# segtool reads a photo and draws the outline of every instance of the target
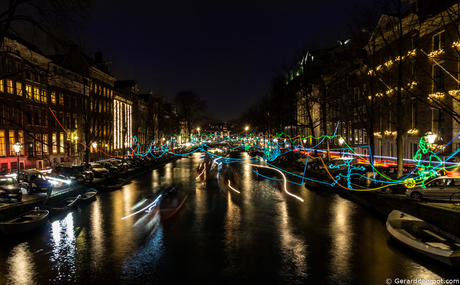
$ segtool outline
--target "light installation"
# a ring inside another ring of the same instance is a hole
[[[181,134],[170,136],[160,135],[164,139],[144,144],[138,141],[136,136],[132,136],[128,146],[133,156],[160,158],[167,153],[176,156],[188,156],[196,152],[207,153],[213,161],[219,165],[223,163],[241,163],[253,167],[253,172],[262,177],[278,181],[284,181],[283,192],[303,202],[301,198],[287,191],[287,183],[302,185],[307,181],[332,186],[338,186],[347,190],[360,191],[372,191],[399,184],[404,184],[408,189],[416,186],[425,187],[424,182],[429,178],[441,174],[454,175],[460,165],[449,161],[458,154],[460,148],[442,160],[438,155],[443,149],[452,143],[453,139],[444,145],[444,148],[434,147],[433,142],[427,142],[427,136],[420,137],[419,149],[408,166],[412,170],[400,179],[393,179],[378,170],[375,166],[380,166],[381,162],[372,162],[372,155],[360,154],[355,151],[366,147],[368,153],[372,153],[369,146],[350,147],[341,135],[337,133],[338,123],[333,135],[323,135],[319,137],[310,136],[304,137],[299,136],[291,137],[284,133],[274,135],[261,133],[257,134],[255,129],[246,135],[227,135],[217,132],[212,134],[201,133],[187,137]],[[331,153],[331,157],[339,157],[343,158],[344,163],[340,165],[326,164],[320,155],[319,158],[325,169],[331,181],[318,180],[306,175],[308,164],[314,153],[327,153]],[[279,157],[286,156],[292,152],[299,153],[306,157],[303,173],[296,173],[277,167],[274,163]],[[253,156],[248,160],[226,157],[221,155],[234,150],[243,150],[249,153],[257,153],[262,156]],[[326,150],[318,147],[327,139],[332,140],[336,138],[344,147]],[[371,188],[354,188],[351,182],[352,178],[366,178],[370,185],[379,185]],[[262,167],[271,169],[278,172],[282,175],[283,179],[271,177],[258,173],[257,169]],[[319,143],[311,147],[305,147],[301,142],[313,139]],[[367,165],[373,174],[369,177],[363,174]],[[328,170],[336,168],[345,169],[334,175]],[[300,178],[300,182],[289,180],[288,177]],[[351,164],[352,159],[358,160],[358,165]],[[266,166],[254,163],[264,161]],[[114,157],[102,151],[98,150],[109,157]],[[83,143],[77,142],[86,147]],[[460,135],[460,131],[455,137]]]

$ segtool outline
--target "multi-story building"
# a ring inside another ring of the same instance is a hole
[[[95,149],[108,153],[113,152],[113,89],[115,78],[107,72],[101,60],[95,60],[85,55],[75,46],[71,46],[66,54],[46,56],[35,46],[19,38],[8,36],[1,50],[0,73],[0,159],[2,172],[18,169],[17,157],[13,149],[15,142],[23,145],[19,159],[20,168],[42,168],[60,163],[82,163],[86,158],[97,159]]]

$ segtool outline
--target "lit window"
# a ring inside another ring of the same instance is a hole
[[[43,134],[43,151],[44,153],[48,153],[48,134]]]
[[[28,85],[26,85],[26,98],[28,99],[32,99],[33,94],[32,93],[32,86]]]
[[[4,130],[0,130],[0,156],[5,156],[6,151],[5,140],[5,132]]]
[[[34,100],[36,101],[40,101],[40,91],[39,89],[35,87],[34,90]]]
[[[22,83],[18,82],[16,82],[16,95],[18,96],[22,96]]]
[[[56,104],[56,92],[52,91],[54,92],[51,92],[51,102],[52,104]]]
[[[64,95],[61,93],[59,93],[59,105],[64,106]]]
[[[10,156],[15,156],[15,153],[13,145],[15,144],[15,132],[14,130],[10,130],[9,133],[9,144]]]
[[[437,34],[433,36],[432,41],[432,51],[443,50],[444,48],[444,31],[442,32]]]
[[[3,80],[0,80],[0,92],[4,92],[4,85]]]
[[[44,90],[42,89],[40,93],[40,98],[41,102],[46,103],[47,101],[46,90]]]
[[[58,153],[57,152],[57,135],[58,134],[54,133],[52,135],[52,149],[54,154]]]
[[[62,131],[60,134],[60,153],[64,153],[64,134]]]
[[[13,94],[13,81],[8,79],[7,82],[7,91],[9,94]]]

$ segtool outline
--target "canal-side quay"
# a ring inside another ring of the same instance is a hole
[[[460,236],[460,206],[455,206],[449,202],[418,202],[414,200],[408,199],[403,195],[393,194],[385,194],[378,191],[362,191],[365,189],[348,190],[336,185],[335,187],[323,187],[323,190],[328,189],[337,193],[342,197],[352,201],[375,212],[378,215],[385,219],[391,211],[398,210],[417,217],[446,231],[456,236]]]
[[[43,208],[44,204],[51,204],[56,203],[68,197],[74,197],[85,192],[87,189],[92,188],[98,189],[107,179],[131,179],[137,176],[161,167],[170,162],[171,162],[181,158],[176,156],[168,158],[145,165],[142,165],[128,170],[122,173],[117,174],[116,177],[109,177],[105,179],[95,179],[92,183],[88,183],[84,185],[74,185],[64,188],[58,187],[54,189],[48,198],[46,193],[36,193],[18,203],[3,203],[0,207],[0,222],[19,215],[25,212],[32,210],[36,207]]]

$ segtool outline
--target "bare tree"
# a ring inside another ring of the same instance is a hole
[[[191,91],[186,91],[182,92],[178,92],[174,99],[174,103],[177,105],[179,114],[183,119],[186,125],[187,130],[189,135],[191,135],[193,129],[197,124],[200,120],[200,116],[204,115],[207,109],[207,105],[206,102],[202,101],[197,94]]]

